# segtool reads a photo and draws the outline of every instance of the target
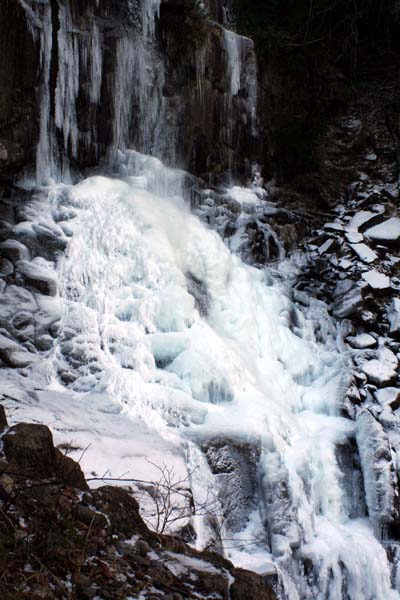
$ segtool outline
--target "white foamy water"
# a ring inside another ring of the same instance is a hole
[[[123,178],[91,177],[74,186],[53,187],[49,192],[56,220],[72,234],[66,257],[61,259],[58,270],[64,314],[58,344],[48,364],[49,387],[38,394],[41,402],[25,411],[52,426],[57,441],[72,442],[76,458],[89,443],[81,462],[87,474],[155,480],[158,465],[170,465],[192,490],[197,505],[211,497],[218,508],[213,518],[203,514],[191,518],[200,548],[218,536],[226,555],[238,564],[268,574],[278,569],[283,598],[339,598],[386,600],[400,596],[391,589],[389,568],[384,549],[375,538],[367,517],[352,517],[349,495],[336,451],[355,435],[353,422],[340,417],[340,406],[348,376],[347,358],[336,349],[338,334],[322,303],[313,300],[306,314],[291,302],[291,279],[297,267],[288,260],[273,269],[255,270],[230,252],[218,235],[191,213],[182,195],[180,172],[164,168],[158,160],[130,152]],[[240,472],[236,490],[232,471],[230,486],[205,458],[208,447],[228,440],[245,464],[253,449],[253,471],[243,466],[253,497],[242,503]],[[240,501],[231,511],[230,503],[235,494]],[[304,572],[304,560],[313,567]]]

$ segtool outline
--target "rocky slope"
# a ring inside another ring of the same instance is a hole
[[[44,425],[20,423],[9,428],[1,406],[1,432],[2,455],[0,459],[0,568],[1,572],[0,589],[4,598],[49,599],[99,599],[198,600],[202,599],[241,600],[276,600],[271,588],[262,577],[241,569],[235,569],[230,562],[211,552],[197,552],[176,538],[156,534],[148,530],[140,516],[138,504],[128,489],[106,486],[90,491],[79,465],[54,446],[51,433]]]

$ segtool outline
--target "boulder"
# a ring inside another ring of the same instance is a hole
[[[14,263],[21,260],[30,260],[30,253],[28,249],[25,245],[18,241],[13,239],[8,239],[0,244],[0,255],[5,258]]]
[[[398,360],[395,354],[388,348],[384,347],[378,353],[376,359],[369,360],[363,365],[362,370],[367,376],[368,380],[373,384],[382,387],[388,386],[392,384],[396,381],[397,375],[396,370],[398,366]]]
[[[88,486],[78,463],[67,457],[54,447],[52,434],[46,426],[37,424],[19,423],[9,429],[3,437],[4,453],[13,470],[17,472],[19,476],[33,478],[60,479],[65,485],[87,491]]]
[[[55,296],[57,292],[57,282],[54,273],[50,270],[42,259],[36,258],[32,262],[24,261],[19,261],[16,266],[18,274],[22,277],[25,285],[30,288],[44,295]]]
[[[370,270],[362,274],[362,278],[366,281],[370,288],[376,292],[387,292],[391,287],[391,282],[390,278],[386,275],[375,270]]]
[[[386,388],[380,389],[375,392],[375,398],[381,405],[386,406],[390,406],[394,411],[400,407],[400,388],[388,387]]]
[[[386,245],[398,245],[400,242],[400,219],[396,217],[393,217],[371,228],[366,230],[365,235],[370,239],[375,242]]]
[[[371,335],[367,333],[363,333],[361,334],[347,337],[346,340],[353,348],[358,349],[367,349],[374,348],[377,344],[377,340]]]
[[[35,355],[28,351],[16,342],[10,339],[1,333],[0,334],[0,359],[9,366],[15,368],[24,368],[30,365],[36,359]]]
[[[356,243],[354,244],[350,244],[350,246],[356,255],[360,258],[363,263],[369,264],[377,260],[378,256],[375,251],[368,246],[364,243]]]
[[[235,580],[231,586],[230,591],[230,596],[231,600],[276,600],[276,596],[270,587],[267,585],[262,576],[242,569],[234,569],[233,574]]]

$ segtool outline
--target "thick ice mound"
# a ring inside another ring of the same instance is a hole
[[[272,561],[296,580],[294,587],[286,574],[286,597],[339,599],[338,592],[347,581],[349,597],[382,600],[399,597],[390,590],[389,571],[384,551],[374,537],[368,521],[351,519],[351,501],[337,457],[337,448],[355,435],[353,424],[338,415],[347,373],[346,360],[335,351],[336,332],[322,304],[313,300],[306,316],[290,301],[290,278],[295,266],[285,262],[276,272],[253,269],[229,252],[220,237],[191,214],[182,196],[180,174],[163,170],[158,161],[137,156],[125,170],[125,180],[94,176],[72,187],[51,190],[54,214],[72,217],[58,224],[70,228],[72,235],[66,258],[58,266],[64,304],[63,330],[52,360],[53,379],[37,406],[28,410],[49,414],[46,423],[54,419],[57,439],[75,442],[81,447],[91,443],[81,462],[87,471],[116,477],[126,472],[138,478],[153,479],[156,470],[145,461],[172,464],[183,478],[189,471],[191,487],[198,502],[210,494],[218,499],[226,516],[230,509],[227,488],[240,499],[235,508],[235,526],[219,522],[226,553],[238,563],[263,572],[270,571]],[[216,532],[216,518],[193,517],[199,545],[207,543]],[[301,557],[311,559],[318,577],[313,585],[305,584]],[[231,456],[241,457],[240,470],[236,460],[229,462]],[[160,187],[160,171],[168,184]],[[244,476],[249,481],[245,494],[243,487]]]

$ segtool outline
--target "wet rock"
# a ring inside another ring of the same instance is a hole
[[[7,320],[11,320],[18,311],[22,311],[30,313],[35,313],[38,309],[38,307],[34,297],[31,292],[21,287],[13,285],[8,285],[6,289],[0,297],[0,318]]]
[[[19,312],[13,317],[12,322],[13,326],[18,330],[23,329],[32,324],[34,320],[33,315],[28,312],[22,311],[20,312]]]
[[[12,229],[12,225],[6,221],[0,219],[0,241],[4,240],[8,237],[10,232]]]

